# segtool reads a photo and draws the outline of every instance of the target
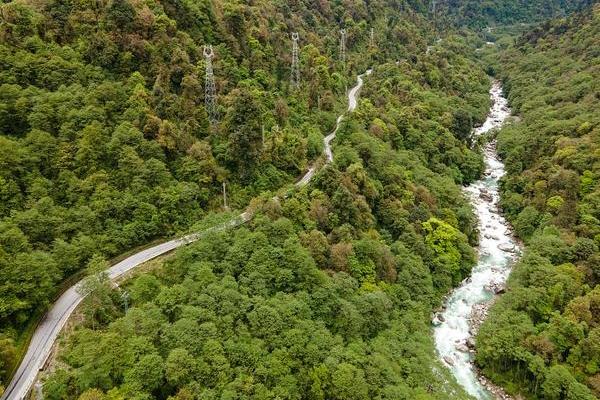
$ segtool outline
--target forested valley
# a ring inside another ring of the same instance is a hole
[[[440,1],[438,6],[440,13],[448,17],[448,22],[460,26],[466,25],[470,27],[482,29],[498,25],[531,24],[562,16],[585,9],[594,4],[595,0],[531,0],[527,1],[509,0],[449,0],[448,2]]]
[[[17,355],[14,342],[58,292],[60,282],[80,272],[95,255],[107,259],[149,241],[182,232],[209,212],[222,208],[221,183],[227,182],[230,207],[243,208],[253,196],[293,181],[322,151],[322,138],[333,126],[337,112],[343,108],[345,88],[352,82],[356,64],[362,69],[371,62],[365,21],[377,24],[388,4],[375,2],[345,11],[325,3],[316,9],[266,1],[249,5],[233,2],[77,2],[60,0],[31,4],[19,1],[1,4],[0,85],[0,217],[0,300],[1,370],[8,371]],[[202,49],[206,43],[215,43],[215,72],[220,101],[221,125],[211,131],[204,107]],[[407,47],[425,47],[426,24],[407,14],[415,23],[402,22],[397,16],[388,38],[381,37],[380,56]],[[289,86],[290,32],[292,26],[302,37],[303,90],[293,92]],[[348,31],[348,46],[352,56],[345,72],[337,57],[338,20],[342,20]],[[408,39],[413,36],[420,37],[420,42]]]
[[[452,289],[467,279],[477,259],[478,232],[472,207],[461,189],[484,175],[481,145],[470,133],[485,120],[489,107],[490,73],[503,81],[516,119],[497,134],[498,150],[506,164],[501,206],[527,250],[477,338],[477,364],[488,377],[512,392],[533,398],[587,400],[600,396],[600,294],[595,287],[600,277],[600,213],[598,199],[600,11],[585,0],[543,2],[380,0],[298,1],[236,0],[15,0],[0,4],[0,395],[25,352],[33,330],[49,305],[65,289],[85,276],[86,298],[59,342],[41,389],[45,399],[315,399],[472,399],[435,355],[430,318]],[[116,287],[102,271],[129,252],[159,241],[201,229],[248,208],[254,217],[241,227],[210,232],[200,240],[146,265]],[[344,116],[333,144],[333,163],[325,164],[323,141],[347,106],[347,89],[369,68],[356,110]],[[205,103],[205,45],[213,45],[218,122],[212,124]],[[514,38],[485,26],[533,22],[577,11],[575,16],[545,22]],[[292,31],[299,33],[300,86],[291,83]],[[309,168],[320,167],[306,187],[293,185]],[[340,28],[347,32],[343,56],[340,47]]]
[[[279,201],[264,195],[250,224],[232,232],[217,233],[180,251],[156,269],[128,282],[132,302],[128,314],[122,315],[123,305],[116,291],[95,289],[84,306],[85,323],[66,340],[60,368],[44,385],[46,398],[100,398],[363,399],[453,399],[468,398],[436,362],[429,332],[429,314],[450,288],[465,278],[474,262],[474,218],[458,186],[479,177],[482,167],[481,157],[471,150],[465,140],[473,124],[483,120],[487,109],[489,80],[479,68],[461,54],[470,51],[460,37],[448,37],[449,50],[440,49],[425,56],[423,48],[404,52],[411,60],[380,64],[365,86],[359,108],[349,116],[337,135],[333,165],[325,167],[310,185]]]
[[[516,392],[522,391],[536,398],[551,399],[591,399],[600,397],[600,287],[600,187],[598,181],[600,161],[600,9],[597,5],[593,11],[544,24],[520,37],[515,44],[503,52],[497,68],[519,120],[500,131],[498,138],[498,149],[506,163],[508,175],[503,182],[502,208],[526,246],[524,257],[514,270],[509,280],[507,294],[501,297],[479,335],[477,360],[487,374]]]
[[[418,81],[400,80],[398,71],[390,89],[414,98],[414,111],[393,109],[380,116],[372,107],[368,129],[383,136],[398,149],[422,147],[405,155],[427,164],[434,172],[459,184],[475,177],[480,169],[478,157],[460,140],[485,113],[487,80],[473,68],[457,52],[457,70],[443,57],[420,59],[428,42],[433,41],[433,29],[424,16],[414,12],[408,3],[400,7],[384,2],[312,5],[264,2],[134,2],[119,0],[104,3],[55,0],[33,4],[17,1],[1,4],[0,141],[1,151],[0,294],[0,372],[11,373],[27,345],[28,334],[65,279],[77,277],[130,248],[182,232],[206,215],[222,208],[221,186],[226,181],[230,207],[242,208],[255,196],[294,181],[323,150],[322,139],[333,127],[337,114],[345,107],[345,90],[353,81],[354,73],[378,62],[404,57],[402,68],[417,63],[410,71]],[[215,68],[221,124],[211,129],[203,103],[203,44],[215,44]],[[420,185],[409,188],[424,198],[411,222],[424,237],[422,223],[437,213],[456,227],[468,231],[466,207],[460,221],[445,206],[436,213],[438,199]],[[412,212],[413,195],[398,193],[387,198],[393,206],[386,212],[396,238]],[[298,31],[301,38],[302,88],[295,92],[289,85],[290,31]],[[348,63],[342,66],[338,53],[339,26],[348,31]],[[392,93],[376,97],[380,108],[388,101],[400,102]],[[365,232],[379,224],[365,210],[367,225],[358,227]],[[368,27],[378,28],[376,44],[369,43]],[[356,151],[347,151],[345,163],[356,164]],[[340,192],[337,201],[346,207],[350,192]],[[460,196],[453,185],[454,194],[439,194],[458,203]],[[344,224],[333,219],[323,234]],[[422,133],[427,131],[432,139],[422,144]],[[329,239],[331,246],[342,239]],[[438,287],[447,288],[447,278]],[[358,197],[365,195],[352,186]],[[428,121],[434,115],[440,122]],[[414,126],[416,117],[422,126]]]

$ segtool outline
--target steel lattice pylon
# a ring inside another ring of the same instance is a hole
[[[296,31],[291,34],[292,40],[292,54],[291,77],[291,84],[293,88],[298,88],[300,84],[300,78],[299,55],[299,48],[298,43],[299,39],[299,35]]]
[[[214,57],[214,51],[212,45],[206,45],[203,52],[205,60],[205,106],[210,124],[213,125],[217,123],[219,119],[218,111],[217,107],[216,88],[214,77],[212,62],[212,58]]]
[[[343,30],[340,30],[341,37],[340,38],[340,58],[341,62],[345,64],[346,58],[346,29],[341,29]]]

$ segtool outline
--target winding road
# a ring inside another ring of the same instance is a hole
[[[28,350],[14,376],[12,380],[1,397],[0,400],[24,400],[31,390],[37,378],[38,373],[44,366],[50,354],[60,332],[73,312],[86,296],[81,289],[83,281],[79,281],[63,293],[46,314],[38,326],[29,345]],[[210,232],[226,230],[240,225],[252,219],[252,213],[247,211],[226,222],[201,232],[187,235],[180,238],[168,241],[141,251],[114,265],[106,271],[111,280],[115,280],[144,263],[180,247],[198,240]],[[347,112],[354,111],[358,103],[358,94],[363,84],[363,76],[371,74],[373,70],[369,70],[357,77],[357,83],[348,93],[348,105]],[[334,131],[324,138],[326,163],[333,162],[331,144],[345,116],[339,115]],[[307,184],[314,176],[318,169],[315,163],[296,184],[297,188]]]

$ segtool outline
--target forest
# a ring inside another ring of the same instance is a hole
[[[485,112],[486,79],[459,54],[455,55],[458,71],[441,55],[424,61],[418,57],[433,36],[431,24],[407,3],[400,9],[385,1],[351,4],[320,3],[317,7],[285,2],[134,2],[119,0],[104,3],[50,0],[35,4],[17,0],[0,5],[0,201],[0,376],[7,378],[24,352],[31,329],[62,288],[90,271],[90,264],[110,259],[147,242],[184,232],[208,213],[222,209],[221,187],[227,185],[230,208],[244,208],[253,197],[294,181],[322,152],[322,137],[330,131],[339,112],[345,107],[345,88],[352,83],[355,72],[374,64],[404,57],[416,82],[389,77],[390,94],[375,96],[376,104],[364,111],[374,119],[368,129],[393,142],[395,151],[408,147],[402,158],[426,164],[431,170],[459,184],[474,178],[480,169],[480,159],[461,140]],[[215,45],[214,67],[219,99],[220,124],[210,127],[204,106],[202,49],[207,42]],[[298,31],[301,39],[302,88],[296,92],[289,85],[290,31]],[[413,197],[398,193],[387,218],[397,236],[411,214],[401,210]],[[374,117],[387,100],[400,106],[393,93],[411,97],[424,108],[385,110],[388,121]],[[341,64],[337,47],[340,25],[348,31],[348,63]],[[440,210],[440,220],[449,220],[456,228],[468,230],[466,208],[459,219]],[[430,194],[419,187],[413,189],[434,205],[445,193]],[[357,150],[347,149],[342,164],[356,162]],[[368,26],[379,28],[374,45],[369,43]],[[350,193],[340,192],[337,197],[341,205]],[[428,132],[429,140],[420,144],[422,132]],[[443,142],[438,135],[439,129],[446,133]],[[339,223],[334,220],[327,225],[332,229]],[[435,114],[440,122],[427,120]],[[369,217],[369,227],[378,225]],[[429,214],[420,210],[419,219]],[[450,107],[461,105],[459,113]]]
[[[472,130],[487,118],[491,74],[502,81],[515,118],[494,136],[506,168],[500,205],[526,249],[477,338],[477,367],[512,394],[547,400],[589,400],[600,397],[600,186],[600,7],[590,8],[591,0],[532,1],[312,0],[12,0],[0,4],[0,396],[24,353],[37,323],[60,293],[83,277],[86,298],[62,336],[43,379],[43,397],[51,400],[192,399],[466,400],[471,398],[436,356],[430,319],[452,289],[466,280],[477,261],[478,220],[462,188],[484,175],[481,141],[473,140]],[[211,232],[200,240],[146,265],[116,287],[102,271],[136,249],[193,231],[246,209],[254,211],[252,220],[241,227]],[[357,109],[344,117],[333,145],[333,163],[323,163],[323,141],[347,106],[346,90],[370,67]],[[212,124],[205,106],[205,45],[213,45],[218,120]],[[300,86],[291,85],[292,31],[299,34]],[[320,167],[313,180],[301,188],[293,185],[312,166]],[[345,60],[340,52],[340,29],[347,31]]]
[[[586,8],[594,4],[596,0],[530,0],[526,1],[514,0],[449,0],[439,2],[438,8],[440,16],[446,16],[449,23],[459,26],[467,26],[478,29],[515,24],[533,24],[554,18],[561,17]]]
[[[502,52],[497,68],[504,82],[513,111],[521,119],[498,132],[498,149],[507,164],[507,175],[503,182],[502,208],[526,246],[525,254],[509,279],[507,293],[497,302],[479,335],[477,360],[485,373],[515,392],[524,392],[533,398],[554,399],[592,399],[600,396],[600,239],[600,115],[600,6],[592,11],[544,24],[518,38],[514,44]]]
[[[366,82],[358,109],[343,123],[336,140],[333,165],[325,167],[308,186],[294,191],[287,199],[274,200],[267,194],[259,197],[255,218],[247,225],[230,232],[216,233],[175,253],[158,266],[126,282],[131,301],[125,314],[122,297],[101,276],[90,283],[90,294],[82,308],[83,323],[64,339],[56,370],[44,384],[44,396],[49,399],[192,399],[457,399],[468,398],[460,387],[451,383],[446,370],[435,360],[428,316],[447,291],[466,277],[474,263],[475,221],[459,186],[477,178],[482,170],[482,157],[469,148],[467,137],[473,125],[482,121],[487,110],[489,81],[482,69],[464,56],[471,50],[460,36],[448,37],[449,48],[425,54],[423,49],[406,54],[406,61],[379,64]],[[104,259],[94,258],[86,268],[102,271]]]

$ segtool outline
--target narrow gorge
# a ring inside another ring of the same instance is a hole
[[[510,398],[499,389],[495,387],[479,374],[473,362],[476,333],[495,297],[504,291],[504,286],[519,251],[519,246],[513,236],[512,231],[498,206],[499,195],[499,180],[504,174],[504,165],[497,155],[494,140],[485,144],[484,155],[486,168],[484,177],[465,188],[478,219],[478,227],[480,234],[480,242],[477,265],[473,268],[472,275],[450,294],[441,313],[436,314],[433,319],[436,348],[442,361],[451,369],[458,382],[472,395],[479,399],[495,398],[504,399]],[[492,107],[485,123],[474,131],[474,136],[478,137],[501,127],[510,115],[510,110],[499,82],[494,82],[490,94],[492,101]]]

